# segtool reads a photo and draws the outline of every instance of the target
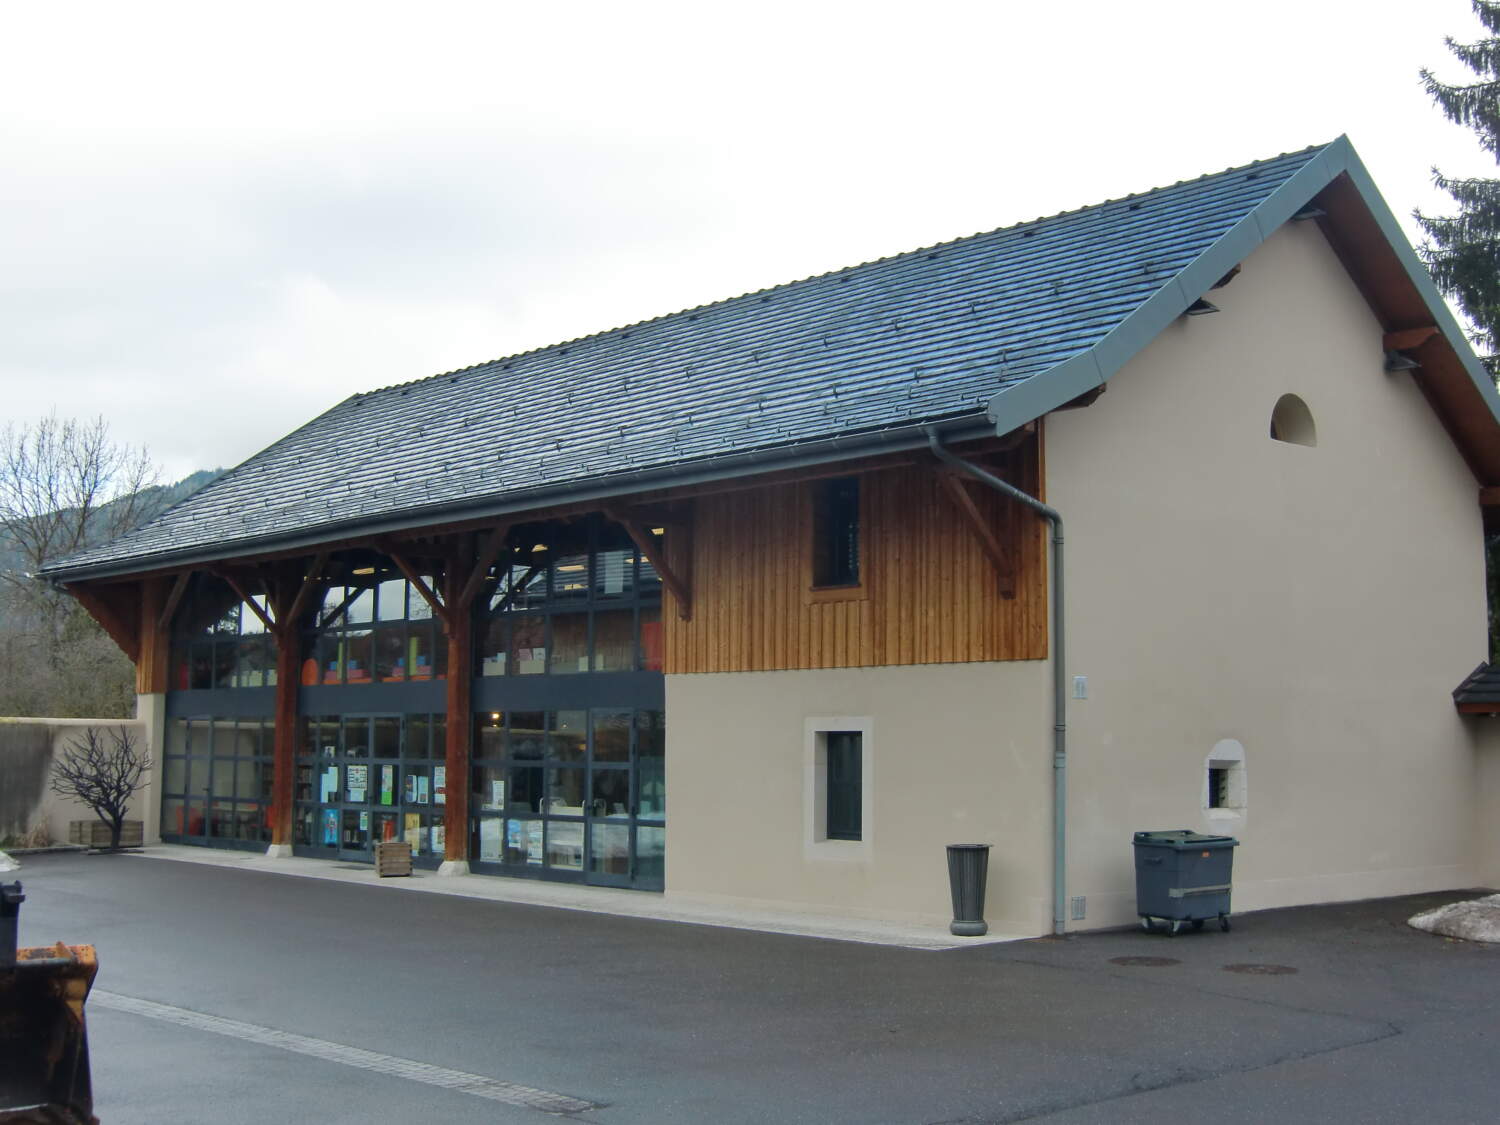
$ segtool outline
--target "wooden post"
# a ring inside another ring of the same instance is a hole
[[[277,673],[274,719],[272,806],[271,813],[272,845],[277,854],[289,855],[293,837],[294,786],[301,656],[301,634],[294,619],[279,621],[273,636],[277,650]]]
[[[444,612],[442,618],[448,645],[447,668],[445,850],[445,864],[454,864],[453,871],[466,870],[469,854],[469,802],[472,725],[472,605],[463,603],[463,593],[469,586],[469,576],[475,565],[472,537],[463,536],[458,549],[449,556],[443,583]]]
[[[170,619],[163,621],[163,611],[168,594],[169,578],[145,579],[141,584],[140,613],[140,650],[136,668],[136,690],[139,695],[165,693],[170,687],[169,666]]]

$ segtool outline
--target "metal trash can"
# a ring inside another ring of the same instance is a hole
[[[1238,841],[1231,837],[1196,833],[1189,830],[1139,831],[1133,837],[1135,860],[1137,909],[1142,928],[1149,931],[1158,919],[1167,925],[1168,933],[1175,936],[1186,923],[1201,931],[1205,920],[1216,918],[1222,930],[1229,930],[1233,854]]]
[[[989,928],[983,917],[984,911],[989,844],[957,844],[946,846],[953,914],[949,933],[960,936],[984,936]]]

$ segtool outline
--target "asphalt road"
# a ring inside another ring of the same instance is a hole
[[[1500,1121],[1500,949],[1438,939],[1404,927],[1406,916],[1459,894],[1239,915],[1231,934],[1211,929],[1174,938],[1127,931],[933,953],[631,919],[232,870],[139,857],[38,856],[25,859],[21,944],[95,943],[101,966],[89,1017],[97,1109],[103,1125],[143,1122],[543,1122],[544,1111],[441,1085],[468,1074],[587,1102],[576,1121],[610,1123],[857,1122],[861,1123],[1140,1122],[1201,1117],[1219,1122]],[[1117,963],[1133,957],[1170,958],[1171,964]],[[121,1011],[137,999],[167,1007]]]

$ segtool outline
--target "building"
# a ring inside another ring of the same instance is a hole
[[[1133,920],[1132,830],[1199,827],[1238,835],[1237,909],[1471,885],[1500,875],[1481,807],[1500,770],[1451,690],[1486,653],[1483,527],[1500,498],[1500,400],[1346,140],[348,399],[126,538],[72,557],[50,569],[132,656],[161,765],[161,839],[357,860],[381,839],[405,838],[431,866],[911,919],[946,920],[945,843],[992,843],[988,914],[994,925],[1023,934]],[[1054,526],[1013,490],[1041,498],[1066,520],[1066,656],[1049,616]]]

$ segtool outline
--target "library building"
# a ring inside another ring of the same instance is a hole
[[[1020,936],[1135,922],[1132,833],[1179,828],[1236,837],[1235,910],[1500,882],[1500,751],[1484,738],[1476,683],[1486,682],[1484,534],[1500,531],[1500,398],[1353,151],[1346,139],[346,399],[128,535],[57,560],[46,569],[132,658],[153,764],[146,842],[258,851],[274,859],[369,863],[379,844],[401,841],[434,877],[535,879],[948,928],[947,845],[989,844],[986,914],[992,928]]]

